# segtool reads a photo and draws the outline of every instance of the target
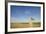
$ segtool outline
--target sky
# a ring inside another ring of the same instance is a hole
[[[40,20],[40,10],[41,12],[40,7],[32,6],[21,6],[11,5],[10,9],[11,7],[11,21],[14,22],[14,21],[17,22],[28,22],[29,21],[29,17],[35,18],[33,19],[37,20]],[[32,18],[30,18],[30,19],[31,19]]]

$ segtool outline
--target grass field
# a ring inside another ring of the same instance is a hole
[[[38,22],[35,22],[31,23],[11,23],[10,27],[11,25],[11,28],[24,28],[35,27],[40,27],[41,25],[40,24],[42,23]]]
[[[32,27],[40,27],[41,25],[41,23],[39,22],[33,22],[32,25]]]

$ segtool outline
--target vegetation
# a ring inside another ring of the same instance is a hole
[[[11,23],[11,28],[23,28],[34,27],[40,27],[41,25],[41,23],[39,22],[33,22],[31,23]],[[31,25],[32,25],[32,26],[31,27]]]

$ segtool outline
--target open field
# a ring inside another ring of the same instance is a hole
[[[24,28],[35,27],[40,27],[40,24],[42,23],[38,22],[39,23],[34,22],[32,23],[11,23],[10,27],[11,25],[11,28]]]
[[[38,22],[33,22],[32,25],[32,27],[40,27],[41,25],[41,23],[40,22],[36,23]]]
[[[28,24],[30,23],[11,23],[11,28],[23,28],[32,27]]]

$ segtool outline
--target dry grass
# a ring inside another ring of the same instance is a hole
[[[32,25],[32,27],[40,27],[41,25],[41,23],[39,22],[33,22]]]
[[[35,27],[40,27],[41,25],[41,23],[39,21],[38,23],[34,22],[32,23],[11,23],[11,28],[24,28]]]
[[[11,23],[11,28],[24,28],[31,27],[31,24],[27,23]]]

